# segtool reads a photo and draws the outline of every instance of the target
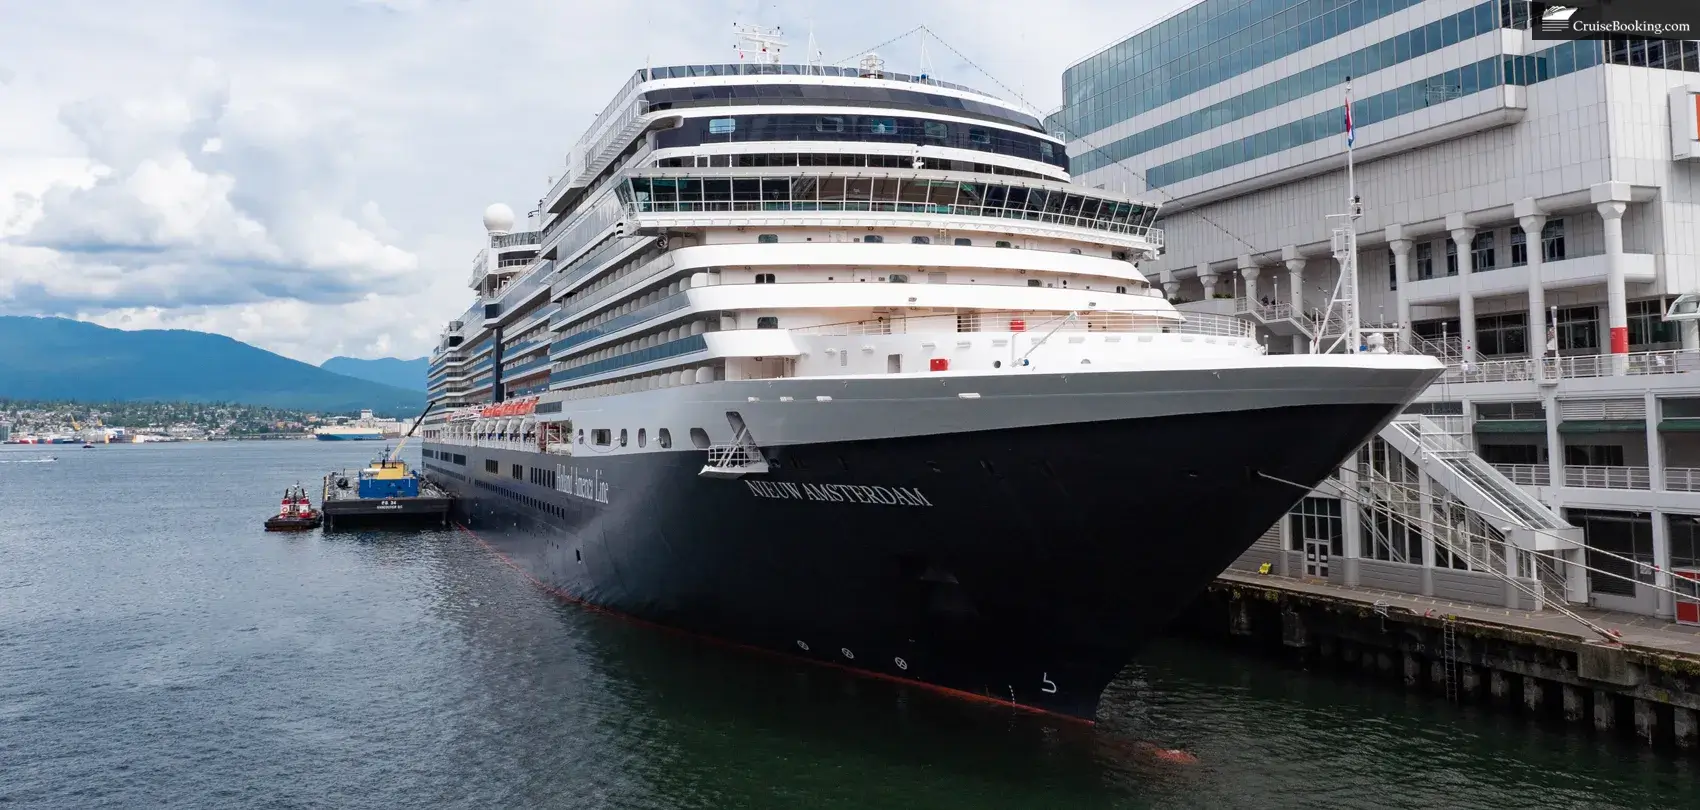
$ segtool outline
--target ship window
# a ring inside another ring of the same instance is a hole
[[[735,131],[737,120],[734,118],[718,118],[709,120],[709,130],[710,134],[728,134]]]
[[[1042,287],[1043,285],[1041,281],[1037,279],[1030,279],[1026,282],[1028,287]]]
[[[523,466],[515,463],[511,468],[511,475],[514,479],[519,480],[523,479]]]
[[[585,436],[584,431],[581,427],[578,432],[577,439],[579,444],[585,444]]]
[[[707,449],[710,445],[710,440],[705,430],[699,427],[692,427],[689,433],[693,444],[699,449]]]
[[[970,143],[980,145],[988,145],[992,142],[989,134],[986,130],[977,128],[969,128],[969,139]]]
[[[1121,294],[1127,294],[1127,287],[1118,285],[1115,289],[1116,293]]]
[[[906,283],[910,280],[907,274],[891,274],[888,278],[889,283]]]
[[[645,448],[647,443],[646,430],[644,429],[639,429],[637,433],[637,444],[639,448]]]
[[[1128,260],[1128,253],[1125,251],[1112,251],[1112,258],[1116,260],[1123,261]]]
[[[1054,155],[1053,145],[1047,142],[1040,141],[1039,146],[1041,158],[1047,162],[1053,159]]]
[[[877,117],[866,119],[868,130],[871,134],[886,135],[892,135],[896,134],[897,130],[895,119],[890,118]]]
[[[949,136],[949,127],[946,123],[934,121],[923,121],[923,133],[926,138],[937,140],[946,140]]]
[[[770,284],[775,283],[775,274],[769,273],[756,274],[755,283],[760,284]]]
[[[862,237],[862,241],[866,243],[883,243],[883,236],[879,235],[870,234]]]
[[[592,429],[592,443],[598,446],[609,446],[611,443],[611,431],[608,429]]]
[[[1083,251],[1079,248],[1070,248],[1070,253],[1076,255],[1081,255]]]
[[[931,244],[930,238],[926,236],[912,236],[911,241],[912,244],[919,244],[924,245]]]
[[[757,318],[757,329],[775,329],[779,328],[779,322],[777,316],[762,316]]]
[[[776,234],[760,234],[758,237],[758,243],[778,243],[778,238]]]
[[[619,437],[619,446],[626,447],[628,442],[628,433],[627,429],[621,429]]]
[[[954,238],[953,244],[957,246],[972,246],[972,239],[968,238]]]
[[[658,443],[661,448],[666,449],[670,448],[672,443],[669,430],[665,428],[658,429]]]
[[[843,131],[843,121],[842,117],[836,116],[822,116],[817,119],[816,126],[816,130],[820,132],[833,132],[835,133]]]
[[[499,463],[491,458],[484,461],[486,472],[494,474],[499,474]]]
[[[1012,246],[1009,241],[1001,240],[995,241],[995,247],[1000,248],[1011,248]]]

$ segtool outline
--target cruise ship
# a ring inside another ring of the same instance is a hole
[[[455,493],[466,529],[558,594],[651,623],[1025,708],[1092,720],[1102,691],[1139,647],[1304,495],[1412,401],[1442,369],[1433,358],[1379,352],[1270,356],[1241,319],[1177,311],[1138,269],[1164,250],[1155,203],[1070,181],[1066,148],[1025,108],[962,85],[887,70],[874,53],[854,67],[780,63],[772,34],[745,29],[747,49],[738,63],[638,69],[573,148],[524,231],[507,205],[490,205],[470,280],[478,300],[445,328],[428,376],[435,409],[421,427],[426,474]]]

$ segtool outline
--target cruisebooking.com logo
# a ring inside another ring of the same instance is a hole
[[[1600,39],[1614,38],[1690,39],[1700,22],[1700,0],[1569,0],[1563,3],[1529,3],[1530,28],[1535,39],[1552,40]]]

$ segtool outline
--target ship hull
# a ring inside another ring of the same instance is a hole
[[[457,519],[524,570],[562,595],[662,625],[1071,717],[1093,719],[1101,692],[1143,642],[1164,627],[1213,578],[1398,411],[1402,403],[1356,403],[1202,413],[774,447],[770,472],[737,479],[703,477],[705,451],[573,456],[426,443],[427,472],[457,496]]]

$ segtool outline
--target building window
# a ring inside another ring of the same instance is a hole
[[[1581,352],[1597,350],[1599,346],[1599,331],[1598,308],[1594,306],[1559,308],[1556,324],[1559,351]]]
[[[1674,568],[1700,568],[1700,517],[1689,515],[1673,515],[1667,515],[1669,531],[1670,553],[1670,565]]]
[[[1431,243],[1426,242],[1416,245],[1417,280],[1434,279],[1434,270]]]
[[[1527,313],[1508,313],[1499,315],[1477,317],[1477,350],[1484,355],[1524,355],[1528,352],[1527,333]]]
[[[1555,261],[1564,259],[1566,255],[1564,219],[1556,219],[1547,221],[1542,231],[1542,239],[1543,261]]]
[[[1527,265],[1527,254],[1526,235],[1522,228],[1518,227],[1510,230],[1510,248],[1511,252],[1510,263],[1512,267]]]
[[[1588,549],[1586,561],[1591,569],[1588,576],[1591,593],[1629,597],[1636,596],[1636,582],[1653,582],[1652,524],[1646,513],[1637,513],[1596,510],[1568,509],[1566,516],[1569,522],[1583,529],[1585,543]]]
[[[1387,262],[1387,266],[1389,281],[1389,290],[1398,290],[1398,279],[1396,255],[1393,251],[1389,250]]]
[[[1629,302],[1627,306],[1628,321],[1627,325],[1630,345],[1648,350],[1680,344],[1680,335],[1677,328],[1678,324],[1663,321],[1664,303],[1662,299],[1649,299]]]
[[[760,234],[758,237],[758,243],[777,243],[778,239],[777,234]]]
[[[1376,560],[1413,564],[1422,564],[1422,533],[1403,519],[1381,509],[1375,509],[1371,524],[1371,543],[1370,556]]]
[[[1306,541],[1322,541],[1328,543],[1330,556],[1343,557],[1343,527],[1339,499],[1305,497],[1291,511],[1291,551],[1305,551]]]
[[[1458,275],[1458,268],[1457,246],[1455,240],[1448,239],[1445,243],[1445,258],[1448,277]]]
[[[926,236],[911,236],[911,243],[914,244],[924,245],[931,244],[930,238]]]
[[[1619,445],[1565,445],[1564,450],[1564,461],[1567,466],[1589,466],[1620,467],[1625,466],[1624,446]]]
[[[669,430],[665,428],[660,428],[658,432],[657,440],[659,445],[662,449],[666,449],[670,448],[672,443]]]
[[[1472,240],[1472,271],[1494,268],[1495,264],[1494,232],[1489,231],[1476,234]]]

